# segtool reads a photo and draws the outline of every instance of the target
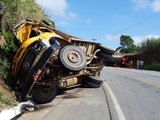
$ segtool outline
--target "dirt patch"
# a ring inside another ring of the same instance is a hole
[[[0,111],[8,108],[13,106],[16,102],[15,98],[13,94],[14,93],[12,93],[8,90],[6,89],[2,83],[0,83]]]

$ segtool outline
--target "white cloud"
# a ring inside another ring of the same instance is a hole
[[[112,41],[119,41],[120,39],[121,34],[111,35],[113,34],[106,34],[105,37],[107,40]]]
[[[150,9],[154,12],[160,12],[160,0],[132,0],[133,4],[134,4],[134,8],[137,10],[142,9]]]
[[[85,22],[87,24],[91,24],[92,22],[92,20],[90,19],[86,19]]]
[[[68,2],[67,4],[66,0],[46,0],[48,1],[44,0],[34,0],[43,8],[43,10],[44,8],[47,13],[48,14],[52,16],[52,17],[56,17],[67,20],[73,19],[77,17],[77,15],[71,11],[69,11],[68,6],[69,8]]]
[[[151,7],[152,7],[153,11],[156,12],[160,12],[160,0],[154,0]]]
[[[75,13],[71,12],[68,13],[69,18],[72,18],[73,19],[77,17],[77,15]]]
[[[148,7],[149,5],[149,0],[133,0],[131,1],[135,4],[135,8],[138,9],[144,9]]]
[[[136,36],[132,36],[130,37],[134,40],[134,44],[137,45],[141,43],[142,41],[152,38],[160,38],[160,35],[152,34],[147,34],[149,35]],[[114,34],[116,35],[110,34],[106,34],[108,35],[105,35],[106,40],[117,42],[121,41],[120,40],[120,38],[121,34]]]
[[[135,44],[137,45],[141,43],[142,41],[152,38],[160,38],[160,35],[150,34],[149,35],[139,36],[131,36],[134,41]]]

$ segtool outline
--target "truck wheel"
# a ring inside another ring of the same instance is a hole
[[[98,88],[102,85],[100,84],[98,84],[88,81],[86,83],[87,87],[94,88]]]
[[[81,83],[82,87],[88,87],[95,88],[99,88],[101,85],[103,81],[99,78],[101,77],[95,76],[84,76],[84,78]]]
[[[115,51],[109,48],[105,47],[101,45],[97,46],[103,51],[101,52],[105,52],[103,53],[111,55],[115,53]]]
[[[108,54],[102,53],[104,52],[100,52],[99,51],[98,56],[105,59],[105,61],[113,62],[114,60],[113,56]]]
[[[101,85],[103,81],[99,76],[87,76],[86,79],[87,80],[95,84],[100,84]]]
[[[60,52],[60,59],[63,65],[68,69],[74,71],[78,71],[82,69],[86,66],[86,60],[87,62],[86,57],[86,56],[84,52],[78,47],[73,45],[69,45],[67,46],[66,46],[63,48],[62,49]]]
[[[35,103],[42,104],[49,103],[50,102],[56,97],[57,93],[57,88],[55,87],[41,86],[36,86],[36,87],[33,94],[32,98]]]

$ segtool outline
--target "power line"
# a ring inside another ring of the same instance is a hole
[[[119,33],[122,32],[120,33],[125,32],[126,32],[126,31],[135,27],[141,24],[142,25],[143,24],[154,17],[154,16],[158,14],[153,14],[148,17],[140,21],[138,21],[138,22],[131,25],[121,30]]]
[[[147,32],[153,33],[153,32],[158,32],[158,30],[160,30],[160,25],[154,25],[154,26],[152,26],[151,28],[144,28],[143,30],[140,31],[137,31],[134,34],[131,35],[142,34],[142,33],[147,33]],[[160,31],[159,32],[160,32]]]

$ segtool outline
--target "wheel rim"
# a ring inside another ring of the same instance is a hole
[[[78,52],[74,51],[69,51],[67,55],[68,60],[72,63],[76,63],[80,62],[81,58]]]
[[[66,46],[63,48],[62,49],[60,52],[60,59],[63,65],[68,69],[74,71],[78,71],[82,69],[86,66],[86,61],[87,61],[85,53],[84,53],[82,49],[77,46],[71,45],[67,45],[69,46]]]

